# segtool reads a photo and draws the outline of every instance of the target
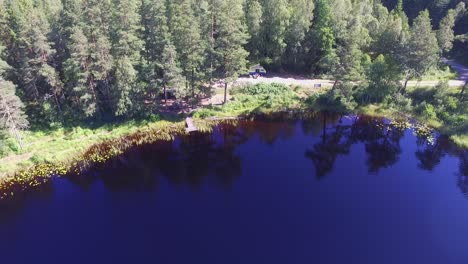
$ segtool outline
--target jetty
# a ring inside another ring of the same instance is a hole
[[[188,133],[198,131],[198,128],[194,125],[193,120],[192,118],[188,117],[186,119],[186,132]]]

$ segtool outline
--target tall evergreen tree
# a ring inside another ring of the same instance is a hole
[[[442,52],[449,52],[453,46],[453,42],[455,38],[454,31],[455,22],[465,10],[465,3],[460,2],[455,9],[448,10],[447,15],[440,21],[439,28],[437,31],[437,37],[440,48]]]
[[[281,62],[281,59],[287,46],[285,38],[289,26],[290,16],[288,1],[286,0],[262,0],[263,12],[262,35],[262,51],[261,49],[262,60],[267,64],[272,64],[278,67]]]
[[[98,110],[99,105],[98,102],[96,88],[93,82],[92,74],[90,70],[90,65],[92,60],[89,54],[89,45],[87,37],[84,34],[80,26],[75,26],[69,41],[67,40],[70,57],[65,63],[65,76],[71,97],[76,99],[72,100],[72,103],[75,109],[80,109],[87,117],[95,115]]]
[[[244,45],[247,43],[248,37],[243,19],[244,15],[243,13],[242,0],[226,0],[221,5],[217,28],[218,37],[217,35],[215,48],[218,54],[219,66],[219,72],[225,83],[224,98],[225,103],[227,99],[227,89],[228,83],[233,81],[238,78],[239,74],[246,70],[248,52],[244,49]]]
[[[259,61],[261,57],[261,52],[263,43],[262,42],[262,35],[261,37],[262,32],[263,14],[262,6],[260,0],[247,0],[245,3],[245,8],[246,24],[250,37],[249,41],[247,45],[247,49],[250,53],[250,59],[255,62]]]
[[[402,55],[402,65],[405,72],[406,80],[402,92],[405,92],[407,81],[411,78],[416,77],[420,77],[432,67],[434,67],[438,62],[440,57],[439,52],[439,48],[436,34],[432,29],[431,21],[429,16],[429,12],[427,10],[419,12],[421,13],[414,21],[410,30],[409,39],[405,45],[403,57]]]
[[[316,67],[317,68],[316,72],[322,73],[330,70],[330,67],[336,57],[335,44],[336,44],[334,32],[331,23],[332,25],[331,9],[329,1],[325,0],[317,0],[315,10],[315,18],[312,30],[309,35],[309,51],[307,55],[309,61],[308,68]]]
[[[165,101],[166,104],[168,97],[167,92],[167,86],[179,87],[181,80],[181,71],[177,64],[177,53],[175,47],[169,41],[164,47],[162,55],[162,76],[161,81],[163,88],[163,90]]]
[[[113,17],[112,52],[114,60],[114,75],[113,98],[113,107],[115,115],[120,116],[128,114],[138,106],[137,102],[139,94],[137,67],[141,63],[140,59],[140,55],[143,49],[143,42],[140,37],[139,33],[141,19],[139,15],[139,1],[135,0],[115,0],[115,9]]]
[[[315,5],[313,0],[290,0],[289,8],[290,12],[290,19],[289,26],[285,34],[285,42],[287,45],[284,58],[283,60],[287,66],[293,70],[295,69],[296,71],[303,68],[303,62],[301,58],[304,52],[304,48],[303,46],[305,38],[308,33],[310,29],[312,24]]]
[[[195,97],[195,90],[197,83],[201,77],[201,67],[203,63],[203,59],[202,55],[204,50],[202,45],[201,38],[200,26],[193,12],[191,0],[167,0],[169,28],[176,48],[183,74],[186,80],[186,89],[185,93],[189,93],[188,88],[190,88],[191,96]]]
[[[44,109],[40,110],[46,112],[49,104],[49,98],[53,99],[51,105],[56,105],[56,113],[61,114],[62,83],[58,73],[54,67],[54,59],[55,51],[52,46],[47,37],[49,30],[47,22],[40,18],[40,14],[37,14],[38,10],[31,10],[21,27],[18,33],[18,41],[20,49],[19,79],[24,93],[29,100],[39,104]]]
[[[27,128],[29,124],[24,113],[23,108],[23,104],[19,98],[15,93],[16,89],[15,85],[11,82],[5,79],[5,72],[9,67],[6,62],[2,59],[1,55],[3,54],[4,47],[0,46],[0,129],[4,129],[7,130],[15,136],[21,149],[23,146],[22,139],[19,131]]]
[[[88,64],[85,70],[89,71],[88,82],[89,91],[93,90],[98,104],[97,109],[109,110],[110,108],[109,103],[113,102],[111,98],[111,93],[109,83],[110,74],[113,64],[113,58],[111,54],[111,45],[109,33],[110,29],[110,9],[111,3],[107,0],[88,0],[83,2],[82,30],[87,40],[87,45],[88,49],[87,53],[89,57]],[[100,12],[105,10],[107,12]]]

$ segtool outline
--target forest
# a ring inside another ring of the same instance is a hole
[[[304,76],[328,78],[335,81],[333,88],[326,94],[314,97],[316,105],[339,105],[348,111],[358,105],[383,102],[396,105],[405,111],[405,107],[417,101],[421,113],[455,124],[457,131],[467,131],[465,89],[454,91],[440,83],[441,91],[414,97],[409,96],[406,90],[407,81],[421,78],[441,67],[440,58],[446,56],[466,62],[468,57],[468,23],[467,0],[209,0],[0,0],[0,127],[4,133],[16,137],[21,145],[21,129],[54,129],[69,125],[98,121],[126,120],[156,113],[163,102],[160,97],[168,89],[174,89],[178,98],[194,103],[210,93],[210,87],[214,82],[230,83],[246,72],[249,66],[260,63],[271,72],[300,74]],[[351,84],[360,83],[358,88]]]

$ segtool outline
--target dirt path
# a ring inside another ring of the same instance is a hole
[[[295,85],[304,87],[308,88],[308,87],[312,88],[316,86],[333,86],[334,81],[330,80],[318,79],[293,78],[289,77],[288,78],[278,77],[263,77],[255,79],[251,78],[244,77],[237,79],[237,83],[247,83],[251,84],[266,83],[276,83],[288,85]]]
[[[285,78],[277,77],[259,78],[255,79],[242,77],[235,81],[239,84],[245,83],[249,84],[268,83],[278,83],[288,85],[294,85],[301,86],[307,88],[313,88],[317,85],[321,85],[323,87],[329,87],[333,86],[333,80],[315,79],[305,79]],[[418,86],[428,86],[432,87],[438,85],[439,81],[409,81],[407,85],[411,87]],[[462,80],[451,80],[448,82],[449,86],[454,87],[460,87],[465,85],[466,79]]]
[[[453,70],[457,72],[458,74],[458,76],[457,80],[460,80],[465,82],[468,81],[468,67],[464,66],[465,65],[460,64],[453,60],[449,60],[445,58],[442,58],[442,62],[443,62],[451,66]]]
[[[240,84],[245,83],[249,84],[268,83],[278,83],[288,85],[294,85],[301,86],[307,88],[313,88],[319,85],[323,87],[329,87],[333,86],[334,80],[318,79],[310,79],[298,77],[282,77],[278,76],[276,77],[263,77],[255,79],[246,77],[239,78],[236,82]],[[456,87],[464,86],[468,79],[468,67],[465,66],[458,63],[453,60],[449,60],[444,58],[441,61],[451,66],[458,74],[458,78],[455,80],[449,80],[449,86]],[[411,87],[418,86],[436,86],[440,81],[409,81],[407,85]]]

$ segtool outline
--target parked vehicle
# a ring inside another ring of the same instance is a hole
[[[260,65],[256,65],[252,67],[251,67],[249,71],[249,76],[256,79],[256,78],[261,77],[262,77],[266,76],[267,72],[266,72],[265,68]]]

